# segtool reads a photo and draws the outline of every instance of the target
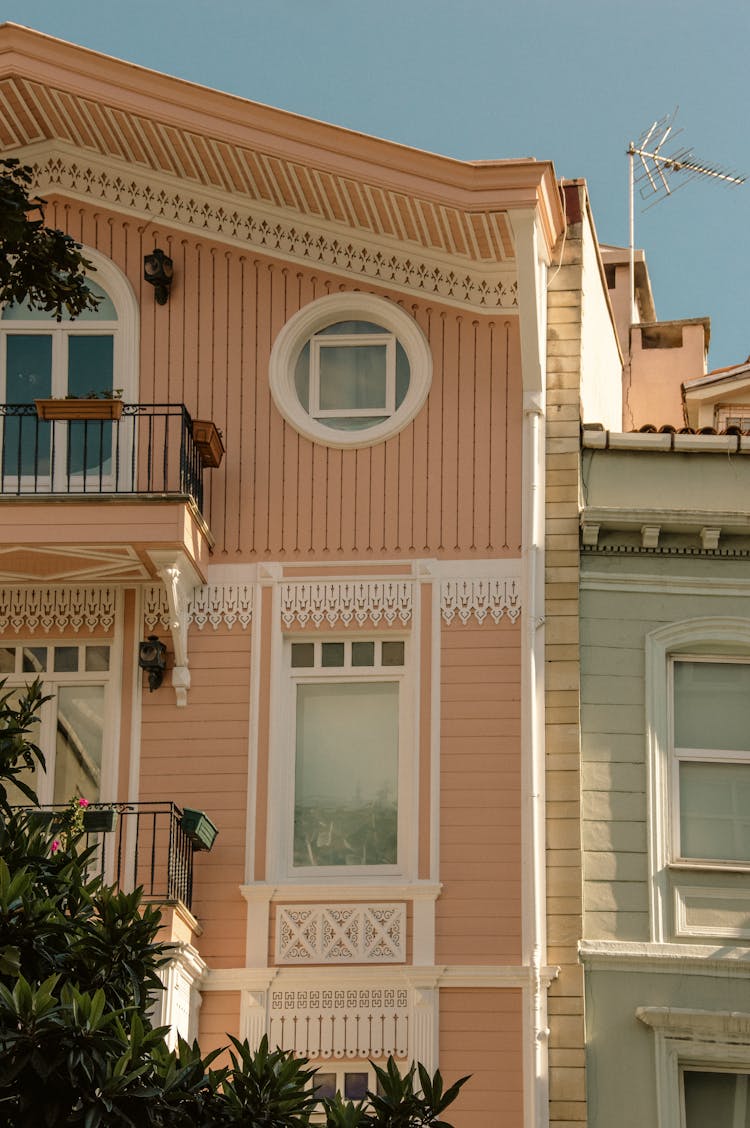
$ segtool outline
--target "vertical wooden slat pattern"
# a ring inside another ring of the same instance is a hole
[[[497,626],[488,621],[480,626],[451,625],[442,630],[441,715],[441,812],[440,865],[443,893],[437,904],[437,963],[512,965],[520,961],[521,895],[520,627],[503,621]]]
[[[339,278],[242,254],[240,250],[175,232],[167,224],[139,225],[107,211],[80,204],[52,207],[57,222],[77,237],[109,254],[129,278],[141,303],[140,400],[184,402],[193,416],[213,419],[224,431],[227,453],[223,468],[206,474],[205,510],[216,542],[216,555],[227,563],[249,558],[292,559],[302,554],[318,559],[398,557],[415,553],[459,557],[517,554],[521,542],[517,499],[520,477],[520,369],[515,316],[502,321],[412,300],[408,305],[397,294],[372,286],[371,290],[401,302],[427,333],[433,357],[433,384],[427,403],[414,421],[397,436],[373,447],[343,453],[303,439],[280,418],[271,400],[267,376],[271,346],[288,317],[317,297],[348,288]],[[175,279],[168,304],[157,307],[151,287],[142,281],[142,258],[160,244],[175,261]]]
[[[203,1054],[215,1049],[225,1047],[228,1042],[228,1033],[239,1037],[241,995],[239,991],[204,991],[202,998],[202,1003],[199,1013],[199,1040]],[[215,1069],[226,1063],[223,1054],[214,1064]]]
[[[247,736],[249,720],[250,633],[241,629],[190,631],[190,709],[177,708],[172,692],[144,693],[143,704],[140,799],[144,801],[170,799],[179,805],[205,810],[220,831],[212,852],[197,856],[194,868],[193,911],[202,924],[201,954],[213,968],[242,966],[245,953],[246,906],[238,890],[244,879],[247,778]]]

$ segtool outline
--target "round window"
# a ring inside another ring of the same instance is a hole
[[[281,414],[307,438],[336,447],[368,445],[397,433],[413,418],[426,399],[431,377],[431,359],[427,342],[418,324],[396,305],[373,295],[346,293],[323,298],[300,311],[285,326],[274,345],[270,360],[270,384],[274,400]]]

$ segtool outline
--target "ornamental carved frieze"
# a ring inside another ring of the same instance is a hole
[[[323,985],[296,989],[273,988],[269,993],[268,1024],[269,1043],[302,1054],[309,1059],[354,1057],[364,1059],[392,1056],[403,1059],[410,1056],[410,1038],[409,1023],[413,991],[405,987],[387,986],[337,987]]]
[[[449,579],[441,581],[440,598],[442,619],[448,624],[457,619],[464,625],[473,618],[480,624],[489,617],[496,625],[505,616],[513,623],[518,618],[521,608],[520,582],[515,579],[490,579],[469,578],[465,579]]]
[[[406,906],[401,903],[357,904],[307,904],[279,905],[276,909],[276,963],[289,965],[328,964],[403,963],[406,957]]]
[[[207,624],[216,629],[223,624],[230,629],[236,625],[244,629],[248,627],[252,618],[252,600],[253,586],[249,584],[208,584],[194,589],[187,603],[187,622],[202,630]],[[159,626],[169,630],[170,616],[166,592],[162,585],[154,585],[144,588],[143,612],[145,625],[152,630]]]
[[[113,627],[116,611],[116,589],[108,587],[73,587],[41,586],[37,587],[0,587],[0,633],[10,629],[16,632],[41,630],[46,631],[71,629],[76,632],[84,627],[91,631],[97,630],[108,631]]]
[[[347,626],[408,624],[412,617],[414,585],[412,581],[340,581],[316,582],[294,581],[281,584],[281,619],[286,628],[313,626]]]
[[[517,281],[513,270],[487,272],[458,266],[424,256],[416,247],[405,250],[316,228],[309,222],[265,214],[257,207],[243,206],[230,196],[222,203],[214,197],[202,194],[200,186],[168,182],[152,183],[152,179],[130,168],[126,174],[92,158],[84,161],[59,152],[32,164],[37,188],[42,192],[60,191],[132,211],[145,218],[232,240],[238,244],[304,264],[345,272],[389,286],[407,289],[419,294],[488,311],[518,309]]]

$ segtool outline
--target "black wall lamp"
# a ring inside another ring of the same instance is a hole
[[[140,642],[139,646],[138,661],[139,667],[148,673],[149,690],[152,692],[159,688],[162,684],[166,667],[166,657],[167,649],[165,644],[154,635],[150,635],[146,640]]]
[[[172,259],[165,254],[161,249],[155,248],[153,252],[144,256],[144,280],[155,287],[155,299],[157,304],[164,305],[168,299],[174,271]]]

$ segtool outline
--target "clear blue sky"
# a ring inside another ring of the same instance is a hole
[[[433,0],[131,0],[3,0],[0,16],[109,54],[255,100],[418,147],[466,159],[523,157],[552,158],[560,176],[587,178],[600,240],[627,243],[627,143],[657,118],[680,105],[679,122],[697,157],[750,175],[749,81],[750,5],[746,0]],[[710,316],[712,321],[711,368],[739,362],[750,354],[750,183],[736,190],[710,181],[694,181],[666,201],[636,217],[636,243],[646,250],[659,318]]]

